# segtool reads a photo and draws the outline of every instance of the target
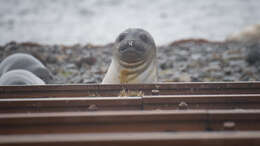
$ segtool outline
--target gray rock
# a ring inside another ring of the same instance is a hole
[[[249,64],[256,64],[258,61],[260,64],[260,43],[255,43],[257,44],[252,44],[254,45],[249,46],[247,55],[246,59]]]

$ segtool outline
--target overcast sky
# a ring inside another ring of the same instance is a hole
[[[158,45],[164,45],[178,39],[189,38],[206,38],[212,40],[222,40],[230,33],[240,30],[246,26],[253,24],[260,23],[260,4],[259,0],[0,0],[0,46],[10,41],[14,40],[19,42],[30,41],[47,44],[72,44],[79,43],[84,44],[88,43],[97,44],[106,44],[114,41],[116,36],[122,31],[130,27],[140,27],[150,32]]]

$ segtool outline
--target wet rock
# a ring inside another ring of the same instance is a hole
[[[76,59],[76,64],[79,68],[80,67],[84,64],[90,65],[90,66],[94,65],[97,61],[96,58],[92,57],[83,57],[79,58],[77,61]]]
[[[80,76],[78,76],[80,75],[76,76],[73,78],[72,79],[72,83],[83,83],[84,79]]]
[[[233,61],[233,60],[229,62],[229,64],[231,67],[238,66],[246,66],[245,61],[243,60],[237,60]]]
[[[48,55],[46,60],[48,61],[46,62],[55,63],[57,62],[57,60],[56,56]]]
[[[187,59],[188,56],[176,56],[176,61],[183,62],[188,60],[188,57]]]
[[[210,62],[207,68],[206,66],[204,69],[205,72],[212,72],[219,71],[221,69],[220,66],[219,62],[213,61],[215,62]]]
[[[246,59],[247,62],[252,65],[253,64],[258,63],[256,62],[260,62],[260,43],[255,44],[251,45],[248,49],[248,53]]]
[[[185,73],[184,73],[180,75],[179,80],[181,82],[191,82],[191,80],[192,80],[190,75]]]
[[[196,60],[200,59],[201,57],[202,59],[202,55],[200,54],[192,54],[191,59]]]
[[[65,65],[65,68],[68,69],[76,69],[77,68],[75,64],[73,63],[69,63]]]
[[[160,63],[160,68],[163,70],[170,68],[174,67],[173,66],[173,62],[165,62],[161,64]]]
[[[200,82],[201,81],[199,73],[194,73],[193,75],[192,73],[191,80],[193,82]]]
[[[229,66],[228,68],[224,68],[224,70],[223,71],[225,75],[231,75],[232,71],[232,70]]]
[[[8,51],[14,51],[18,49],[17,43],[15,41],[11,41],[13,42],[8,43],[4,46],[4,50],[5,52]]]

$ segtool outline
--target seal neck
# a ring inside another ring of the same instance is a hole
[[[156,59],[151,59],[153,60],[146,60],[135,63],[128,64],[124,62],[122,62],[126,64],[123,64],[119,62],[115,61],[115,62],[119,63],[117,65],[119,76],[119,82],[122,83],[127,83],[142,82],[146,82],[146,80],[151,80],[147,78],[149,78],[151,73],[155,72],[155,74],[157,74],[156,67]],[[154,70],[156,71],[153,71]]]

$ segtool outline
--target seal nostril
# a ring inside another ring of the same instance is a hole
[[[128,45],[131,47],[135,46],[134,45],[134,41],[133,40],[129,40],[131,41],[128,41]]]

